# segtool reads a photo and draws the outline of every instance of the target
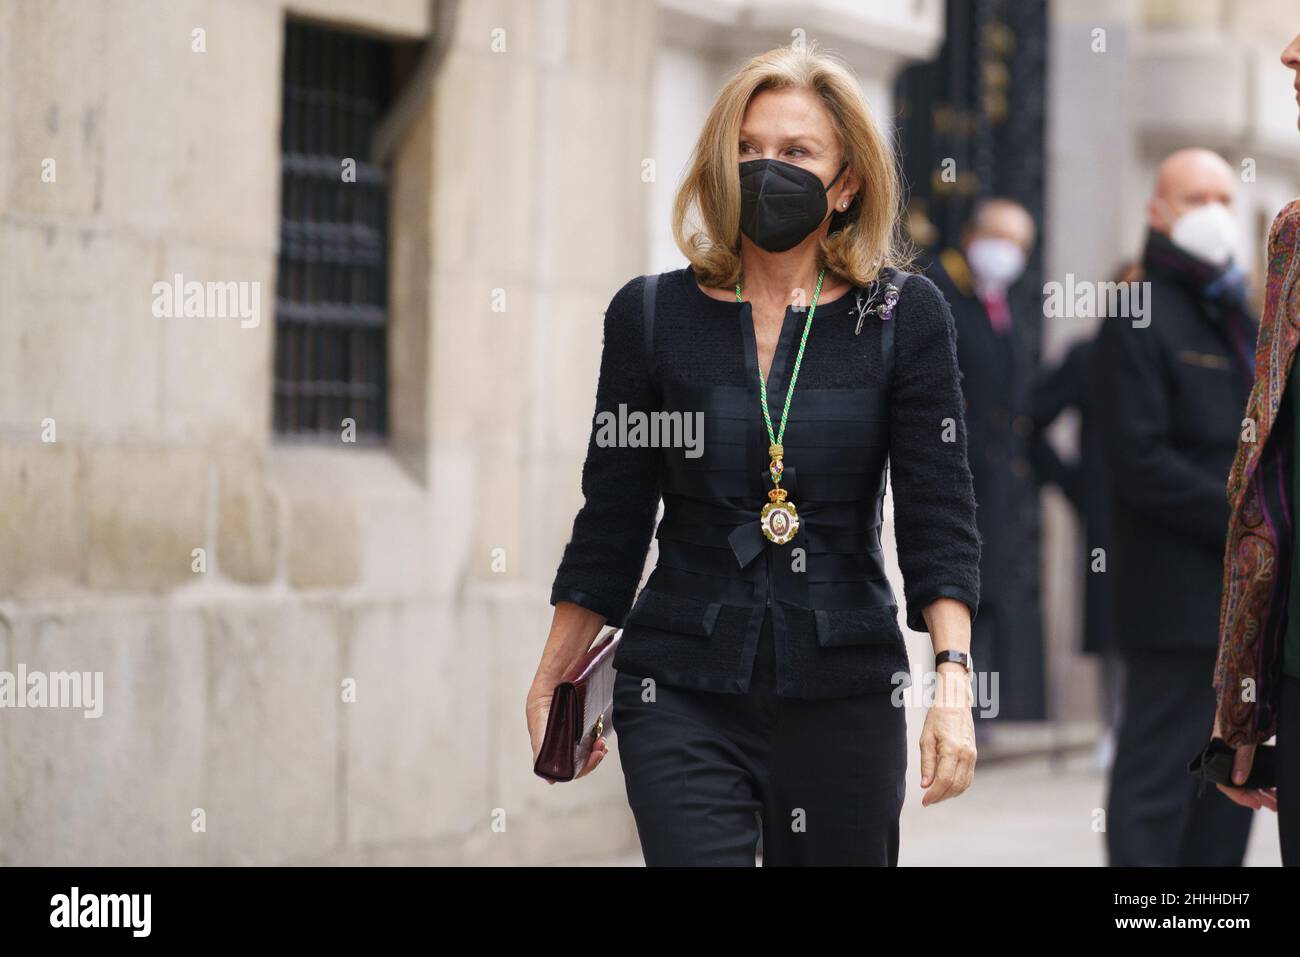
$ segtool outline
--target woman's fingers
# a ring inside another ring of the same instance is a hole
[[[603,759],[607,751],[607,745],[605,737],[601,736],[596,739],[591,752],[583,768],[575,778],[580,778],[594,770]]]
[[[1261,806],[1261,801],[1256,791],[1250,791],[1245,789],[1219,784],[1215,786],[1235,803],[1257,811]]]
[[[922,805],[927,806],[959,796],[967,790],[973,781],[976,759],[976,753],[973,745],[953,745],[942,741],[937,748],[939,755],[938,768],[934,776],[934,781],[922,801]]]
[[[923,806],[929,806],[947,798],[954,784],[958,767],[957,757],[951,750],[940,744],[939,751],[939,762],[935,774],[934,782],[922,800]]]
[[[976,762],[976,754],[973,746],[968,750],[963,751],[961,763],[961,776],[959,780],[959,789],[953,796],[963,793],[970,787],[973,782]]]
[[[977,756],[974,740],[973,720],[969,708],[930,707],[921,738],[921,786],[928,790],[922,801],[923,806],[928,806],[963,794],[972,784]]]
[[[1276,789],[1248,789],[1220,784],[1215,786],[1236,804],[1256,810],[1266,807],[1276,812]],[[1232,780],[1238,784],[1244,783],[1250,772],[1255,754],[1256,745],[1247,745],[1236,748],[1233,763]],[[1219,715],[1216,711],[1212,732],[1212,738],[1222,738],[1222,723]]]
[[[934,735],[927,730],[922,733],[920,744],[921,776],[920,784],[924,788],[929,788],[933,781],[937,759],[937,747]]]
[[[1233,765],[1232,778],[1235,784],[1240,785],[1246,781],[1251,769],[1255,752],[1255,744],[1242,746],[1236,749]]]

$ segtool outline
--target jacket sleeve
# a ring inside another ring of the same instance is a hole
[[[904,582],[907,627],[927,632],[922,610],[937,598],[954,598],[968,605],[973,619],[978,609],[980,544],[972,477],[967,457],[967,437],[957,356],[955,324],[948,304],[932,280],[916,274],[907,281],[894,314],[895,334],[891,395],[891,477],[898,556]]]
[[[1133,327],[1128,321],[1106,320],[1097,336],[1093,386],[1099,431],[1110,473],[1112,494],[1131,508],[1140,509],[1153,520],[1193,536],[1216,549],[1223,549],[1229,516],[1226,488],[1227,476],[1218,481],[1193,464],[1176,448],[1171,433],[1171,412],[1154,329]]]
[[[1045,436],[1046,432],[1065,410],[1073,407],[1081,410],[1086,406],[1087,370],[1086,360],[1089,343],[1081,342],[1072,347],[1062,362],[1053,369],[1040,371],[1030,390],[1030,414],[1032,429],[1028,444],[1031,463],[1040,482],[1057,484],[1077,511],[1083,512],[1085,506],[1084,472],[1081,459],[1068,463],[1062,460]]]
[[[550,600],[553,605],[561,601],[572,602],[603,616],[610,625],[620,626],[631,605],[644,565],[659,503],[658,449],[651,446],[630,447],[617,442],[621,405],[627,415],[638,411],[648,415],[658,409],[658,397],[650,376],[642,314],[642,299],[645,277],[637,277],[618,291],[605,312],[603,345],[591,434],[581,479],[584,503],[575,519],[572,532],[554,580]]]

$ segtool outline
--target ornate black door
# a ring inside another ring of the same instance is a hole
[[[998,196],[1014,199],[1025,207],[1038,223],[1040,240],[1029,259],[1025,275],[1009,292],[1018,331],[1019,367],[1031,372],[1037,368],[1041,339],[1042,239],[1044,198],[1047,9],[1044,0],[952,0],[946,6],[946,41],[936,59],[902,71],[896,86],[901,161],[909,186],[909,223],[914,243],[930,253],[959,246],[962,227],[979,199]],[[1009,490],[1004,513],[995,522],[1007,538],[997,544],[997,555],[1010,560],[992,594],[981,595],[997,622],[976,622],[994,630],[992,661],[975,659],[978,671],[993,668],[999,672],[1000,718],[1038,721],[1046,717],[1045,673],[1040,587],[1038,491],[1028,463],[1012,460],[995,480]]]

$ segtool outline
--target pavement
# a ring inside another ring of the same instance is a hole
[[[1106,778],[1091,750],[1080,749],[1066,756],[1006,759],[978,769],[973,787],[960,797],[928,808],[921,805],[922,790],[916,780],[915,760],[910,761],[911,778],[901,821],[900,866],[975,865],[1105,866],[1104,838]],[[1276,815],[1268,811],[1257,811],[1245,862],[1247,866],[1280,866]],[[639,852],[596,863],[619,866],[641,866]]]

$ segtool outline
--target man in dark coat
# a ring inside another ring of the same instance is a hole
[[[1038,493],[1028,454],[1030,423],[1027,406],[1032,362],[1022,329],[1011,312],[1009,291],[1021,274],[1037,233],[1033,219],[1022,206],[1005,198],[982,201],[962,233],[960,248],[944,249],[926,270],[950,303],[955,322],[968,434],[968,452],[977,503],[977,520],[983,543],[980,566],[982,601],[972,629],[972,656],[978,672],[997,672],[1000,720],[1042,720],[1045,716],[1043,635],[1038,583]]]
[[[1211,786],[1201,796],[1185,765],[1203,747],[1216,710],[1211,680],[1216,656],[1223,562],[1229,513],[1226,487],[1252,382],[1257,321],[1248,306],[1244,275],[1231,261],[1237,244],[1234,169],[1207,150],[1182,150],[1163,161],[1148,210],[1149,232],[1143,255],[1146,301],[1129,316],[1104,318],[1096,343],[1092,393],[1111,494],[1111,551],[1107,572],[1113,584],[1115,639],[1125,663],[1125,682],[1116,755],[1111,777],[1106,836],[1111,865],[1240,865],[1253,815]]]
[[[1093,339],[1076,342],[1057,366],[1042,370],[1033,385],[1030,404],[1033,426],[1029,453],[1039,482],[1058,485],[1078,514],[1084,538],[1075,552],[1082,570],[1083,592],[1082,652],[1100,657],[1099,701],[1104,732],[1097,749],[1097,764],[1108,769],[1113,759],[1122,685],[1122,663],[1113,641],[1112,577],[1106,573],[1106,558],[1109,553],[1109,488],[1091,398],[1091,366],[1095,351]],[[1078,456],[1069,462],[1062,459],[1048,441],[1046,433],[1063,413],[1072,410],[1078,415]],[[1131,276],[1119,275],[1115,281],[1135,281],[1140,277],[1136,268]]]
[[[1089,567],[1095,566],[1109,550],[1107,540],[1109,524],[1106,477],[1097,447],[1098,437],[1090,399],[1091,361],[1094,349],[1093,340],[1083,340],[1072,345],[1059,365],[1041,372],[1033,385],[1030,405],[1033,424],[1030,446],[1031,459],[1040,482],[1058,485],[1085,525],[1086,548],[1082,551]],[[1087,575],[1082,650],[1090,654],[1106,654],[1113,645],[1108,577],[1100,571]],[[1079,447],[1077,460],[1063,461],[1047,440],[1045,432],[1068,410],[1074,410],[1079,416]]]

